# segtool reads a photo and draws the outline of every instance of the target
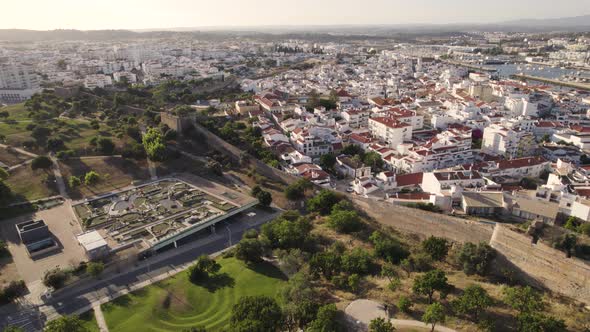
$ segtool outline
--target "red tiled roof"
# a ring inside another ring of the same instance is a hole
[[[421,172],[419,173],[414,173],[398,175],[396,177],[396,181],[398,186],[401,187],[415,185],[420,185],[422,182],[423,177],[423,173]]]

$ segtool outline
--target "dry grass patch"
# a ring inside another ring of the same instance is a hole
[[[143,160],[138,161],[116,157],[106,157],[102,158],[95,158],[73,159],[64,160],[59,162],[62,173],[66,181],[71,176],[75,176],[83,178],[86,173],[93,170],[100,175],[100,179],[96,185],[88,186],[83,184],[76,189],[68,188],[70,195],[75,198],[79,198],[92,196],[120,189],[132,185],[134,181],[145,181],[150,179],[149,173],[147,165],[147,161]]]

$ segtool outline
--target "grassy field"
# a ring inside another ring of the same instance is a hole
[[[13,192],[17,197],[17,201],[29,201],[57,195],[58,191],[55,183],[53,174],[51,171],[47,172],[43,170],[37,170],[33,171],[29,166],[23,166],[12,171],[6,182]]]
[[[79,316],[80,320],[82,320],[84,326],[88,332],[99,332],[100,330],[96,321],[96,320],[93,309],[88,311],[80,315]]]
[[[31,157],[21,154],[17,152],[12,149],[2,148],[0,148],[0,162],[4,164],[9,166],[13,166],[21,163],[29,159],[33,159]]]
[[[205,327],[209,331],[218,331],[228,327],[232,307],[241,296],[256,295],[262,295],[275,296],[284,282],[284,278],[280,271],[270,264],[263,264],[250,268],[234,258],[218,260],[222,267],[218,276],[213,280],[200,285],[194,285],[189,280],[186,272],[181,273],[172,278],[145,288],[126,296],[121,297],[110,303],[101,305],[110,331],[178,331],[192,327],[199,326]]]
[[[96,185],[90,186],[83,185],[75,191],[69,191],[75,199],[84,196],[91,196],[115,190],[131,185],[134,180],[146,180],[150,179],[146,161],[137,161],[116,157],[108,157],[106,158],[78,159],[72,159],[60,161],[60,168],[66,181],[71,175],[83,177],[88,171],[93,170],[100,174],[101,179]]]

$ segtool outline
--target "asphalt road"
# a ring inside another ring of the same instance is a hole
[[[64,315],[79,313],[83,309],[91,306],[95,302],[106,297],[110,298],[118,292],[127,289],[134,284],[146,281],[158,275],[167,274],[172,270],[181,269],[195,260],[202,254],[213,254],[236,244],[241,238],[243,233],[248,229],[257,228],[276,217],[281,211],[270,212],[255,210],[257,216],[249,217],[244,214],[231,218],[227,221],[217,224],[215,234],[184,244],[175,249],[171,249],[140,262],[138,267],[128,271],[124,271],[118,275],[104,280],[92,281],[90,285],[86,284],[62,291],[45,301],[45,305],[8,306],[0,310],[0,328],[12,324],[23,326],[29,331],[40,330],[44,322],[57,317],[57,314]]]

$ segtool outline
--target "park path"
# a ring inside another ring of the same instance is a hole
[[[108,326],[105,319],[102,311],[100,302],[95,302],[93,305],[93,309],[96,320],[100,331],[103,332],[109,332]]]
[[[390,320],[396,328],[419,328],[428,330],[432,329],[431,325],[415,320],[390,319],[388,314],[385,312],[383,304],[367,299],[360,299],[352,302],[346,307],[345,312],[351,322],[357,325],[362,330],[367,330],[370,321],[376,318],[382,318]],[[440,332],[456,332],[455,330],[442,326],[436,324],[434,330]]]
[[[0,147],[5,148],[11,148],[20,153],[28,156],[34,158],[38,156],[37,154],[24,150],[20,148],[15,147],[4,144],[0,144]]]
[[[65,181],[64,182],[63,176],[61,172],[57,158],[55,157],[53,153],[50,153],[50,158],[54,165],[53,170],[56,183],[60,194],[64,199],[69,200],[69,197],[67,193]]]

